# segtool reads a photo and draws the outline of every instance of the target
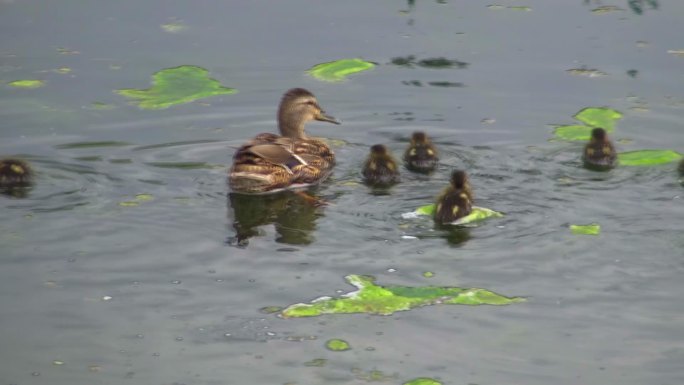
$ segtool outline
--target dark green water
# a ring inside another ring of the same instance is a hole
[[[684,304],[681,300],[684,253],[682,188],[673,164],[656,167],[622,167],[604,174],[580,168],[581,143],[551,142],[551,124],[572,124],[572,115],[586,106],[608,106],[625,113],[613,136],[620,151],[653,148],[684,150],[681,119],[684,114],[683,58],[667,51],[682,49],[683,2],[671,1],[610,2],[624,10],[602,14],[591,12],[601,4],[591,1],[501,1],[502,6],[525,5],[533,10],[491,9],[486,2],[458,1],[435,2],[345,1],[230,2],[130,1],[102,2],[0,0],[0,156],[20,155],[34,164],[37,184],[23,200],[0,195],[0,385],[68,384],[363,384],[374,369],[383,372],[389,385],[420,377],[438,378],[445,384],[684,384]],[[296,86],[311,89],[328,112],[344,122],[341,126],[311,123],[309,133],[334,139],[338,162],[333,177],[314,192],[332,204],[316,210],[287,195],[230,201],[224,177],[235,147],[258,132],[275,131],[275,108],[283,91]],[[263,306],[281,306],[350,291],[343,278],[347,274],[373,274],[382,285],[483,287],[503,294],[528,297],[528,302],[502,307],[431,306],[389,316],[343,315],[285,320],[258,312]],[[416,128],[432,134],[442,154],[439,170],[429,178],[403,172],[403,183],[378,196],[359,183],[361,162],[371,144],[384,143],[399,155]],[[185,64],[202,66],[216,79],[240,92],[160,110],[139,110],[112,90],[147,87],[154,71]],[[456,231],[435,231],[430,220],[403,220],[401,214],[432,201],[455,166],[470,171],[478,205],[506,212],[506,217]],[[380,64],[341,83],[324,83],[307,76],[305,70],[319,63],[356,56]],[[461,69],[390,65],[393,59],[412,55],[418,60],[443,57],[468,64]],[[234,247],[236,215],[252,219],[247,247]],[[601,223],[602,233],[598,237],[571,235],[568,224]],[[42,79],[46,86],[30,90],[13,89],[5,83],[20,79]],[[330,338],[344,338],[354,349],[331,353],[323,345]],[[576,76],[566,70],[582,67],[602,71],[605,77]],[[167,33],[160,25],[181,22],[188,28],[178,33]],[[317,357],[329,360],[321,367],[304,365]],[[62,66],[72,69],[67,75],[53,72]],[[81,142],[110,142],[87,147]]]

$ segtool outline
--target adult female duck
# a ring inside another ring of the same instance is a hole
[[[280,134],[264,133],[258,135],[238,149],[233,158],[233,164],[229,172],[229,184],[234,192],[252,194],[274,192],[289,188],[302,187],[318,183],[328,177],[335,163],[334,153],[324,141],[306,136],[304,129],[305,124],[312,120],[324,121],[336,124],[340,124],[336,119],[326,114],[320,106],[312,93],[302,88],[295,88],[287,91],[281,99],[278,114],[278,123]]]

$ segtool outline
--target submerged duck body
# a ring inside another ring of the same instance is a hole
[[[459,170],[455,170],[452,174],[450,184],[440,195],[437,199],[435,208],[434,219],[437,224],[448,224],[468,215],[472,212],[472,208],[473,194],[465,171]]]
[[[388,186],[399,182],[400,178],[398,167],[396,162],[389,151],[384,145],[376,144],[371,147],[369,156],[364,163],[362,173],[366,184],[377,186]]]
[[[229,172],[229,185],[234,192],[252,194],[274,192],[289,188],[302,187],[320,182],[329,175],[335,163],[334,153],[324,141],[306,136],[304,126],[308,121],[315,120],[339,124],[337,120],[325,114],[312,93],[302,88],[294,88],[286,92],[281,100],[278,112],[278,122],[280,134],[264,133],[258,135],[238,149],[233,158],[233,164]]]
[[[438,161],[437,150],[424,132],[413,132],[410,144],[404,154],[404,161],[407,168],[412,171],[422,172],[426,173],[434,170]]]
[[[596,170],[608,170],[614,167],[617,159],[617,153],[614,146],[607,136],[606,131],[602,128],[593,128],[590,141],[585,146],[582,157],[585,167]]]
[[[28,163],[22,160],[11,158],[4,159],[0,159],[0,189],[9,189],[29,186],[32,182],[33,176],[33,172]]]

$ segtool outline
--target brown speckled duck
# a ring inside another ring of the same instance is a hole
[[[461,170],[454,170],[451,176],[450,185],[440,195],[437,199],[434,215],[434,219],[437,224],[448,224],[470,214],[472,210],[472,206],[473,196],[466,172]]]
[[[364,182],[369,185],[382,187],[383,186],[389,186],[398,182],[400,179],[398,167],[396,162],[389,151],[384,145],[376,144],[371,147],[369,156],[364,163],[362,173],[364,178]]]
[[[323,181],[330,173],[335,163],[334,153],[324,141],[306,136],[304,129],[307,122],[314,120],[340,124],[338,121],[324,112],[311,92],[302,88],[295,88],[287,91],[282,98],[278,112],[278,123],[280,134],[264,133],[258,135],[238,149],[233,158],[233,164],[229,172],[229,184],[233,191],[239,193],[267,193],[295,187],[302,187]]]
[[[617,159],[617,154],[612,142],[608,139],[606,131],[602,128],[594,128],[591,133],[591,139],[585,146],[582,157],[582,160],[586,168],[597,170],[608,170],[614,167]]]
[[[10,158],[0,159],[0,189],[7,189],[25,187],[29,186],[32,182],[33,172],[31,168],[27,162],[18,159]]]
[[[412,171],[427,173],[434,170],[438,160],[437,151],[433,144],[424,132],[417,131],[412,134],[411,142],[410,143],[404,154],[404,161],[407,168]]]

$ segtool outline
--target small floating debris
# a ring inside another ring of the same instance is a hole
[[[318,358],[304,363],[305,366],[312,367],[322,367],[326,365],[327,363],[327,359]]]
[[[114,147],[127,146],[132,144],[128,142],[118,141],[94,141],[92,142],[77,142],[67,143],[55,146],[55,148],[60,149],[74,149],[89,148],[110,147]]]
[[[606,6],[601,6],[591,10],[592,13],[597,14],[604,14],[624,11],[624,9],[617,6],[609,5],[604,5]]]
[[[346,341],[339,339],[330,339],[325,343],[326,348],[332,351],[346,351],[351,349],[351,347]]]
[[[58,47],[57,50],[58,53],[64,55],[75,55],[80,54],[80,52],[75,50],[73,50],[63,47]]]
[[[681,57],[684,57],[684,49],[677,49],[675,50],[668,50],[667,53],[670,54]]]
[[[180,33],[188,29],[188,26],[181,21],[175,21],[169,23],[163,24],[160,26],[165,32],[172,33]]]
[[[306,71],[310,74],[310,75],[319,80],[331,82],[337,82],[345,80],[348,75],[372,69],[377,64],[357,58],[352,59],[342,59],[334,61],[318,64]]]
[[[428,278],[430,278],[434,277],[435,273],[428,271],[422,273],[423,277]]]
[[[523,11],[527,12],[532,11],[532,8],[527,6],[505,6],[497,4],[491,4],[493,5],[488,5],[487,8],[491,10],[501,10],[505,9],[519,11]]]
[[[599,224],[595,223],[584,225],[570,225],[571,232],[574,234],[587,235],[599,235],[601,228]]]
[[[573,75],[590,77],[590,78],[606,76],[608,74],[604,72],[597,69],[591,69],[583,67],[579,68],[575,68],[566,70],[569,74]]]
[[[45,85],[45,83],[43,80],[27,79],[25,80],[17,80],[9,82],[6,84],[9,86],[17,88],[29,89],[33,89],[41,87]]]

